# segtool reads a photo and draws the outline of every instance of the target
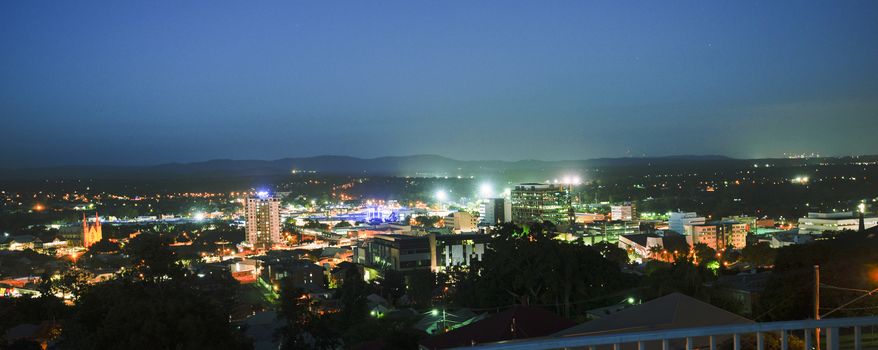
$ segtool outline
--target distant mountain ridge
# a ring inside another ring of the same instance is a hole
[[[187,163],[168,163],[156,165],[138,166],[78,165],[12,169],[0,169],[0,181],[6,180],[101,179],[137,180],[146,179],[180,179],[254,177],[273,177],[289,175],[294,170],[333,175],[395,176],[431,177],[478,176],[531,179],[570,174],[584,174],[592,170],[642,166],[680,168],[749,167],[753,164],[770,163],[780,166],[796,166],[810,163],[846,161],[855,157],[829,157],[805,159],[772,158],[760,159],[742,159],[713,155],[689,155],[631,158],[601,158],[582,160],[566,160],[546,161],[533,159],[513,161],[487,160],[458,160],[437,155],[390,156],[373,158],[361,158],[349,156],[325,155],[309,157],[285,158],[274,160],[243,160],[221,159]],[[858,161],[878,161],[878,156],[874,155],[855,156]]]
[[[575,170],[593,167],[603,167],[695,161],[727,161],[735,159],[729,157],[709,155],[695,156],[690,155],[644,158],[602,158],[586,160],[567,160],[553,161],[531,160],[508,161],[490,160],[458,160],[437,155],[390,156],[374,158],[363,158],[333,155],[287,158],[272,160],[243,160],[221,159],[187,163],[169,163],[147,166],[76,165],[12,169],[0,169],[0,180],[46,178],[163,178],[174,177],[269,176],[289,174],[294,170],[340,175],[433,176],[450,176],[521,171],[543,171],[557,169]]]

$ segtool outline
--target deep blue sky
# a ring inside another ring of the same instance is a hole
[[[69,164],[145,164],[218,158],[261,159],[328,154],[368,157],[428,153],[463,159],[562,159],[633,155],[720,154],[738,157],[778,156],[785,152],[818,152],[828,155],[878,153],[878,1],[527,1],[314,1],[200,1],[9,1],[0,3],[0,167]]]

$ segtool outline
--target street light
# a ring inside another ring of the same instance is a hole
[[[435,197],[438,201],[442,202],[446,201],[448,196],[446,192],[443,190],[439,190],[435,192]]]
[[[492,196],[493,194],[493,188],[491,184],[487,183],[484,183],[480,185],[479,189],[479,193],[482,198],[488,198]]]

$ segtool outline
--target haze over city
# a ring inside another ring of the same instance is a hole
[[[215,2],[208,6],[193,2],[160,3],[81,1],[64,3],[7,1],[0,4],[0,115],[5,132],[0,141],[0,168],[78,164],[141,165],[214,159],[265,159],[332,154],[368,157],[433,153],[462,160],[577,159],[608,157],[714,154],[742,158],[779,157],[786,153],[834,156],[878,153],[878,66],[878,3],[871,1],[606,2],[557,1],[552,3],[509,1],[416,3],[402,1],[381,3]]]

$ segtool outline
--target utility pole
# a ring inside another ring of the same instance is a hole
[[[820,302],[820,272],[819,265],[814,265],[815,276],[814,295],[814,310],[815,320],[820,320],[819,306]],[[819,327],[815,329],[815,337],[816,349],[820,350],[820,329]]]

